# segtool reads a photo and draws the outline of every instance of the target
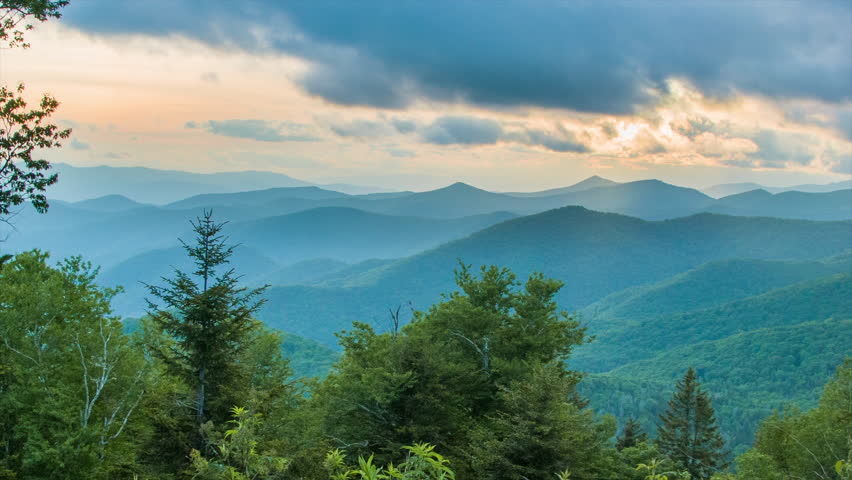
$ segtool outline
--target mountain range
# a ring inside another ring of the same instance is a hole
[[[493,193],[460,182],[428,192],[349,192],[258,172],[209,176],[142,169],[120,170],[114,186],[105,180],[117,173],[104,167],[87,170],[69,167],[63,172],[85,176],[81,184],[101,197],[52,201],[49,213],[43,215],[26,208],[11,220],[14,230],[0,231],[3,253],[39,248],[50,251],[55,259],[78,254],[102,266],[99,283],[126,289],[112,302],[116,314],[133,317],[145,314],[146,284],[157,284],[176,270],[192,268],[177,238],[192,239],[190,220],[208,210],[226,224],[224,233],[236,247],[231,263],[246,286],[270,285],[259,319],[290,334],[284,346],[302,375],[323,375],[336,358],[336,334],[358,320],[383,331],[390,325],[388,308],[402,307],[403,322],[455,290],[453,272],[461,262],[477,267],[491,265],[511,268],[520,282],[535,271],[566,282],[556,301],[585,325],[595,341],[577,348],[568,364],[589,374],[580,387],[597,411],[638,417],[649,427],[664,406],[673,383],[687,366],[695,365],[702,380],[713,392],[732,446],[747,444],[758,420],[790,398],[802,406],[814,405],[818,389],[849,350],[852,289],[852,190],[773,192],[762,187],[717,198],[700,191],[653,180],[619,183],[595,176],[567,187],[536,192]],[[761,368],[742,368],[745,362],[761,364]],[[784,365],[781,373],[762,366]]]
[[[796,191],[810,193],[824,193],[852,188],[852,179],[847,181],[835,182],[827,184],[804,184],[785,187],[770,187],[751,182],[723,184],[716,185],[701,190],[706,194],[715,198],[719,198],[755,190],[764,190],[770,193],[778,193]]]
[[[227,172],[204,174],[172,170],[161,170],[143,167],[113,167],[109,166],[79,167],[61,163],[53,163],[53,171],[59,175],[61,181],[51,188],[50,194],[52,198],[73,202],[111,195],[122,195],[140,203],[163,204],[179,200],[193,195],[211,193],[225,193],[281,187],[292,187],[313,186],[314,184],[282,174],[263,171],[249,171]],[[388,191],[382,188],[347,184],[334,184],[326,186],[331,190],[359,194]]]

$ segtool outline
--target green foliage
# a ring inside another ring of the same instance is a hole
[[[636,470],[644,475],[643,480],[691,480],[692,476],[687,472],[667,471],[664,466],[664,462],[658,459],[653,459],[647,464],[641,463],[637,465]]]
[[[198,450],[191,451],[191,468],[193,472],[192,479],[205,480],[247,480],[283,478],[277,475],[286,470],[289,461],[273,452],[262,451],[258,434],[262,422],[260,414],[252,414],[243,407],[232,407],[233,418],[228,422],[232,427],[225,432],[223,438],[213,446],[214,456],[212,460],[205,459]]]
[[[635,418],[631,417],[626,423],[622,432],[618,437],[616,443],[616,449],[620,451],[626,448],[634,447],[640,443],[647,441],[647,434],[643,431],[640,423]]]
[[[610,413],[620,418],[635,416],[645,425],[653,424],[657,414],[664,410],[674,382],[682,375],[683,365],[694,365],[704,386],[713,393],[713,402],[721,430],[734,453],[740,454],[751,446],[759,423],[774,411],[791,404],[806,409],[817,405],[821,390],[848,352],[848,346],[852,341],[852,320],[829,319],[821,322],[810,322],[793,326],[762,329],[737,334],[720,340],[676,348],[648,360],[640,360],[605,374],[589,375],[577,388],[588,397],[591,405],[600,411]]]
[[[23,98],[24,86],[19,85],[15,90],[0,86],[0,149],[0,208],[0,220],[14,212],[13,208],[27,201],[31,202],[36,211],[43,213],[49,206],[44,192],[48,186],[53,185],[58,179],[56,174],[49,175],[50,163],[46,160],[33,158],[34,151],[42,149],[60,147],[62,140],[70,137],[71,129],[61,129],[56,125],[48,123],[48,119],[54,114],[60,103],[56,99],[48,95],[43,96],[37,109],[27,110],[27,101]],[[3,35],[4,30],[0,28],[0,40],[4,40]],[[0,7],[0,15],[4,11]]]
[[[118,291],[100,288],[93,283],[98,271],[78,258],[67,259],[56,268],[48,266],[46,254],[36,251],[20,254],[0,268],[0,408],[4,413],[0,425],[0,466],[19,473],[25,478],[110,478],[135,464],[136,435],[140,432],[137,408],[144,395],[144,385],[151,379],[148,363],[122,332],[121,323],[111,315],[109,301]]]
[[[69,0],[1,0],[0,5],[0,41],[8,43],[9,47],[19,47],[28,48],[29,44],[24,42],[24,32],[34,28],[33,24],[28,22],[33,21],[44,22],[51,18],[57,19],[61,17],[59,10],[68,5]]]
[[[479,478],[506,479],[527,478],[531,480],[552,479],[554,473],[567,467],[574,479],[595,479],[610,473],[616,462],[609,441],[615,431],[615,420],[610,416],[599,423],[592,413],[570,399],[575,396],[574,387],[578,378],[565,372],[560,364],[551,363],[535,367],[527,379],[515,381],[499,390],[498,397],[499,409],[485,418],[473,431],[466,456]]]
[[[358,456],[358,467],[350,467],[346,465],[344,453],[338,449],[331,450],[326,456],[323,464],[329,475],[330,480],[370,480],[387,479],[410,480],[455,480],[455,474],[449,465],[449,461],[435,451],[435,446],[428,444],[416,444],[412,446],[405,446],[402,450],[406,452],[405,460],[397,466],[390,464],[384,467],[375,465],[373,454],[366,458]]]
[[[148,286],[151,296],[163,302],[164,309],[150,301],[151,315],[157,325],[175,341],[164,343],[158,353],[171,369],[196,391],[194,400],[196,421],[199,426],[210,419],[217,423],[226,422],[229,406],[237,403],[241,378],[248,374],[240,368],[239,357],[250,343],[250,335],[258,327],[253,315],[263,303],[258,298],[265,288],[249,289],[239,286],[239,278],[231,268],[217,275],[217,270],[228,262],[234,247],[225,246],[225,238],[220,234],[225,223],[215,223],[210,212],[205,212],[193,225],[197,241],[192,245],[183,243],[187,254],[195,263],[194,276],[181,271],[175,271],[175,278],[165,279],[167,287]]]
[[[852,359],[847,359],[837,370],[836,376],[826,385],[818,407],[807,412],[789,411],[783,414],[773,414],[762,423],[757,433],[754,448],[737,459],[738,470],[741,478],[753,478],[759,480],[806,478],[831,479],[848,477],[848,465],[852,435]]]
[[[760,295],[746,298],[708,309],[660,316],[651,321],[597,333],[595,342],[577,353],[577,364],[590,371],[607,371],[639,359],[650,358],[663,351],[704,341],[718,340],[741,332],[766,328],[796,325],[811,321],[820,321],[830,318],[852,318],[852,296],[847,294],[852,288],[852,273],[831,275],[773,290]]]
[[[673,460],[678,467],[686,471],[695,479],[708,479],[715,472],[727,466],[726,458],[727,453],[723,451],[724,442],[719,432],[709,394],[702,389],[693,368],[689,368],[681,381],[676,384],[676,389],[665,413],[660,416],[661,424],[659,425],[656,442],[661,452]]]
[[[597,422],[573,389],[581,376],[561,367],[574,347],[584,341],[584,331],[574,319],[559,310],[554,298],[562,283],[534,274],[521,288],[511,271],[494,267],[482,268],[477,277],[463,264],[455,276],[460,289],[426,312],[416,312],[414,321],[400,330],[378,335],[369,325],[356,324],[353,331],[340,335],[344,353],[333,372],[319,386],[313,400],[324,412],[324,434],[362,457],[373,454],[380,464],[398,460],[401,446],[423,440],[436,445],[452,460],[459,475],[468,478],[523,474],[531,478],[548,478],[567,466],[577,478],[594,478],[592,472],[601,473],[609,463],[603,451],[615,430],[614,421]]]

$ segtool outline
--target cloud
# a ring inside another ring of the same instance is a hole
[[[342,137],[371,138],[377,138],[393,134],[395,129],[383,121],[374,121],[358,119],[345,123],[332,124],[328,127],[336,134]]]
[[[417,129],[418,125],[415,121],[397,118],[392,118],[391,123],[396,130],[400,133],[405,134],[413,132]]]
[[[192,121],[186,123],[185,127],[190,129],[197,128],[203,129],[212,134],[236,138],[249,139],[266,142],[308,142],[320,140],[313,134],[310,125],[292,122],[276,122],[253,119],[232,119],[228,120],[211,120],[200,124]]]
[[[786,106],[784,113],[787,119],[797,123],[815,125],[831,129],[838,133],[840,137],[848,141],[852,141],[852,106],[848,105],[835,105],[820,103],[809,102],[805,104],[795,104]]]
[[[520,132],[516,132],[508,133],[503,136],[503,140],[518,143],[529,146],[538,146],[556,152],[569,152],[584,153],[590,151],[588,147],[577,140],[573,132],[568,131],[564,129],[559,129],[558,133],[552,133],[538,129],[527,129]]]
[[[70,143],[70,147],[75,150],[90,150],[91,146],[87,143],[85,143],[81,141],[76,138],[73,138]]]
[[[758,151],[750,154],[749,158],[761,160],[759,165],[766,168],[784,168],[787,164],[808,165],[816,158],[816,150],[819,146],[818,140],[807,134],[787,132],[781,132],[773,130],[761,130],[751,137],[752,141],[758,146]]]
[[[276,0],[257,0],[250,2],[203,2],[199,0],[151,0],[144,2],[89,1],[71,3],[62,20],[87,31],[108,34],[142,33],[162,36],[183,35],[221,46],[236,46],[250,51],[287,53],[307,60],[312,67],[299,81],[305,90],[336,104],[402,108],[419,99],[462,101],[487,106],[529,105],[618,114],[633,112],[637,106],[655,102],[666,92],[668,78],[683,78],[713,96],[742,92],[777,98],[812,98],[831,103],[852,100],[852,28],[852,6],[845,1],[801,2],[631,2],[506,1],[495,4],[441,0],[429,2],[397,2],[391,7],[382,2],[280,2]]]
[[[501,125],[496,121],[483,118],[464,116],[445,116],[437,119],[431,124],[424,128],[421,133],[422,140],[427,143],[442,145],[460,144],[465,145],[473,145],[496,144],[503,132]]]
[[[389,148],[385,150],[392,156],[399,158],[411,158],[416,156],[416,153],[410,150],[398,148]]]

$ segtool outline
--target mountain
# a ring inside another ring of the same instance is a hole
[[[308,187],[287,187],[222,194],[211,193],[197,195],[168,204],[165,208],[176,209],[184,209],[215,206],[249,206],[263,204],[283,199],[320,200],[343,198],[350,196],[336,191],[326,190],[318,187],[310,186]]]
[[[837,182],[826,184],[805,184],[786,187],[769,187],[750,182],[740,183],[722,184],[702,189],[703,192],[712,197],[719,198],[755,190],[764,190],[771,193],[778,193],[790,191],[796,191],[812,193],[824,193],[839,190],[852,188],[852,179],[845,181]]]
[[[351,266],[349,264],[339,260],[324,258],[315,258],[294,263],[264,275],[256,279],[246,278],[247,283],[261,285],[265,284],[274,285],[290,285],[311,283],[335,274]]]
[[[463,237],[494,224],[515,217],[504,212],[446,220],[376,214],[348,208],[326,207],[296,213],[234,224],[229,231],[231,241],[252,246],[284,264],[312,258],[326,258],[349,262],[356,262],[374,258],[396,258],[410,255],[457,238]]]
[[[450,220],[443,220],[381,215],[343,208],[322,208],[294,214],[228,224],[224,231],[230,242],[240,245],[233,263],[246,282],[252,284],[270,283],[277,285],[317,281],[345,271],[352,275],[381,263],[373,261],[367,267],[348,264],[370,259],[403,257],[457,238],[463,237],[514,216],[505,212]],[[171,271],[171,265],[186,269],[189,265],[184,252],[178,246],[178,238],[188,239],[192,237],[184,210],[166,211],[143,220],[135,215],[126,215],[107,224],[90,224],[79,230],[72,230],[54,241],[53,248],[61,254],[86,249],[88,257],[105,266],[103,278],[107,285],[136,285],[139,281],[150,282]],[[144,309],[143,290],[128,288],[128,292],[116,305],[116,311],[125,315],[139,315]],[[159,218],[168,219],[166,223],[157,223]]]
[[[852,218],[852,188],[824,193],[808,193],[796,191],[792,191],[773,194],[765,190],[754,190],[721,198],[704,210],[711,212],[747,216],[768,216],[780,218],[806,218],[816,220],[838,220]]]
[[[124,316],[138,316],[144,314],[146,310],[145,300],[148,291],[143,284],[162,285],[161,277],[173,277],[175,268],[186,272],[194,270],[194,265],[181,246],[151,250],[127,259],[104,271],[98,276],[98,282],[102,285],[111,287],[122,286],[125,290],[112,301],[113,310]],[[230,265],[237,269],[238,274],[244,275],[246,279],[258,278],[281,268],[276,262],[255,249],[240,245],[236,247]]]
[[[595,188],[617,185],[619,183],[597,176],[593,176],[568,187],[557,188],[534,192],[517,192],[507,193],[510,195],[520,197],[535,197],[559,195],[567,193],[571,193],[589,190]]]
[[[92,199],[80,201],[70,204],[74,208],[85,210],[101,212],[119,212],[147,206],[147,205],[136,202],[122,195],[108,195]]]
[[[728,448],[740,453],[753,442],[753,433],[760,422],[774,411],[780,411],[792,405],[807,410],[816,405],[824,384],[833,374],[836,368],[849,354],[849,346],[852,342],[852,320],[847,318],[808,322],[794,325],[759,329],[734,334],[718,340],[701,342],[665,351],[651,358],[630,363],[610,372],[586,376],[579,386],[580,393],[589,400],[596,412],[614,414],[621,418],[638,418],[647,431],[653,432],[660,413],[664,411],[676,380],[680,379],[688,366],[694,366],[704,387],[712,394],[715,411]]]
[[[579,205],[592,210],[618,213],[650,220],[672,218],[689,215],[700,211],[713,203],[713,199],[696,190],[672,185],[656,180],[643,180],[610,186],[595,188],[565,196],[571,200],[568,205]]]
[[[852,271],[775,289],[763,294],[730,302],[723,305],[706,309],[663,315],[619,328],[596,333],[596,340],[591,344],[578,348],[572,359],[572,364],[583,371],[602,372],[645,358],[650,358],[662,351],[700,342],[716,340],[744,331],[793,325],[811,321],[820,321],[829,318],[846,319],[852,316]]]
[[[581,311],[583,320],[593,333],[608,329],[640,324],[666,314],[703,309],[720,305],[735,300],[764,293],[773,289],[833,274],[852,271],[852,253],[819,261],[780,261],[737,259],[726,259],[707,263],[659,282],[628,288],[608,296],[588,306]]]
[[[254,192],[202,195],[170,204],[169,208],[241,206],[262,209],[267,215],[286,214],[319,207],[346,207],[379,214],[436,218],[458,218],[502,211],[525,215],[572,205],[584,206],[595,210],[627,214],[648,219],[672,218],[698,212],[713,204],[714,200],[695,190],[675,186],[654,180],[649,180],[608,186],[555,195],[522,197],[486,191],[463,183],[456,183],[440,189],[419,193],[399,192],[352,196],[315,189],[277,189]]]
[[[311,184],[285,175],[269,172],[249,171],[203,174],[169,170],[160,170],[142,167],[112,167],[108,166],[86,167],[77,167],[61,163],[53,163],[53,171],[59,174],[60,181],[49,190],[49,197],[69,201],[76,201],[115,194],[121,194],[137,202],[155,204],[165,204],[197,194],[242,191],[279,187],[309,186]]]
[[[557,298],[563,308],[575,311],[625,288],[660,281],[710,261],[731,258],[814,260],[848,250],[852,236],[852,222],[818,222],[761,218],[746,218],[704,214],[672,220],[651,222],[615,214],[594,212],[578,207],[566,207],[497,224],[482,231],[422,253],[316,287],[284,287],[271,289],[261,318],[276,327],[330,344],[334,343],[333,333],[349,327],[352,321],[376,322],[382,326],[387,307],[412,301],[416,308],[425,308],[439,300],[440,294],[455,290],[452,273],[460,260],[475,265],[496,265],[510,267],[522,280],[534,271],[565,281],[566,286]]]

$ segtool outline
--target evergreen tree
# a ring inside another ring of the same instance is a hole
[[[710,398],[707,392],[701,389],[694,369],[690,366],[683,379],[677,382],[675,391],[665,413],[659,416],[663,424],[658,427],[657,443],[660,450],[682,468],[690,473],[694,479],[709,479],[714,472],[727,466],[726,458],[727,454],[724,450],[724,442],[719,432]]]
[[[159,352],[168,365],[194,390],[194,413],[196,422],[199,427],[209,420],[219,423],[227,422],[229,409],[236,403],[240,388],[249,374],[239,360],[251,341],[253,333],[259,326],[252,316],[264,302],[259,297],[267,287],[249,289],[239,286],[239,279],[232,268],[216,275],[229,261],[235,247],[226,245],[226,238],[221,233],[226,222],[214,222],[212,212],[207,211],[192,224],[196,237],[195,245],[182,242],[188,256],[193,259],[197,270],[189,274],[176,269],[174,278],[164,278],[165,287],[147,285],[151,295],[164,303],[163,308],[149,300],[150,314],[156,323],[173,341],[166,344]]]
[[[635,447],[638,444],[647,441],[647,434],[643,432],[639,421],[631,417],[628,420],[621,435],[617,439],[616,446],[617,450],[621,451],[625,448]]]

